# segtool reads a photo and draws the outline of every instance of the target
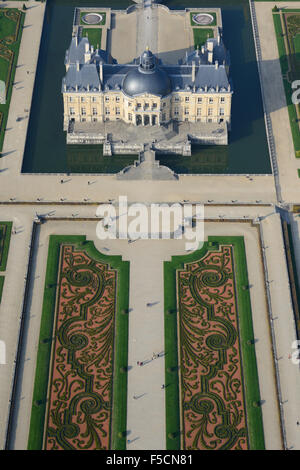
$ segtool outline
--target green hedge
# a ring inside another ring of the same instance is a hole
[[[12,226],[12,222],[0,222],[0,230],[1,230],[1,226],[5,226],[5,236],[4,241],[1,237],[1,231],[0,233],[0,271],[4,271],[6,270],[8,254],[9,250],[11,236]]]
[[[5,280],[4,276],[0,276],[0,305],[1,303],[3,290],[4,284],[4,280]]]
[[[250,297],[248,289],[244,291],[243,286],[248,285],[248,277],[246,257],[243,237],[215,237],[208,238],[202,249],[188,255],[174,256],[171,261],[164,263],[164,277],[165,315],[165,347],[166,355],[165,366],[166,394],[166,436],[167,450],[180,449],[180,419],[178,363],[177,324],[176,274],[176,270],[184,268],[184,264],[199,260],[209,251],[218,250],[219,244],[228,244],[233,245],[234,255],[234,267],[238,309],[239,328],[245,396],[248,432],[250,448],[255,450],[264,449],[264,434],[261,408],[252,405],[260,401],[260,396],[255,349],[254,344],[248,345],[247,341],[252,341],[254,337]],[[176,368],[176,373],[168,371],[171,367]]]
[[[128,359],[128,315],[121,315],[122,310],[128,311],[129,299],[129,262],[122,261],[121,256],[108,256],[98,252],[92,241],[86,241],[86,236],[66,236],[50,235],[44,295],[40,331],[36,370],[32,406],[31,418],[28,445],[28,450],[38,450],[42,449],[47,392],[50,367],[51,342],[42,342],[52,336],[55,313],[56,287],[58,276],[60,244],[73,244],[76,248],[83,249],[92,258],[110,265],[110,267],[117,270],[117,301],[115,331],[113,390],[112,425],[111,448],[116,449],[126,449],[126,434],[125,436],[127,418],[127,373],[120,373],[120,366],[127,369]],[[124,436],[119,437],[120,431]],[[39,407],[34,404],[40,402]]]
[[[19,25],[19,29],[17,33],[17,39],[15,43],[7,47],[14,52],[14,56],[13,61],[11,65],[11,70],[7,92],[6,99],[6,104],[0,104],[0,112],[3,114],[1,122],[0,133],[0,152],[2,151],[5,133],[6,124],[7,122],[10,104],[12,92],[12,85],[14,81],[16,66],[18,61],[18,57],[21,40],[22,34],[22,28],[24,23],[25,17],[25,13],[21,11],[21,17]],[[5,39],[1,36],[0,34],[0,39]],[[1,158],[1,152],[0,155]]]

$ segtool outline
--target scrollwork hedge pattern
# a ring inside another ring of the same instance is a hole
[[[92,259],[83,251],[78,251],[71,245],[61,245],[60,270],[57,288],[58,292],[52,358],[52,365],[50,374],[47,415],[44,443],[44,448],[48,450],[75,450],[110,449],[110,443],[113,376],[114,328],[117,273],[106,265]]]
[[[183,431],[183,448],[188,449],[248,449],[248,443],[242,374],[242,365],[240,351],[236,294],[234,276],[232,247],[223,245],[219,251],[208,252],[203,258],[198,261],[186,264],[184,269],[177,271],[177,290],[179,341],[180,352],[181,400]]]

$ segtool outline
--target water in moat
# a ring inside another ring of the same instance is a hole
[[[132,3],[125,0],[79,0],[48,0],[44,24],[36,77],[22,172],[29,173],[116,173],[136,160],[137,156],[125,155],[106,157],[102,155],[102,146],[66,146],[66,135],[63,131],[63,105],[61,91],[61,81],[65,73],[64,58],[71,38],[74,7],[79,6],[103,6],[115,9],[124,9]],[[172,155],[159,156],[160,162],[178,173],[271,173],[271,168],[266,136],[259,79],[256,60],[248,0],[171,0],[163,3],[172,9],[182,9],[186,7],[222,7],[223,31],[224,42],[231,54],[231,75],[234,91],[232,106],[232,126],[228,146],[194,146],[191,158]]]

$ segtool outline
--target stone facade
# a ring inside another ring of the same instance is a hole
[[[183,63],[172,65],[165,65],[148,49],[130,63],[121,65],[102,49],[95,49],[87,37],[82,37],[79,29],[74,28],[70,46],[65,58],[66,73],[62,85],[64,108],[64,129],[72,133],[75,123],[102,123],[121,120],[127,124],[138,126],[158,126],[165,125],[173,121],[203,124],[214,123],[230,128],[232,91],[229,75],[229,55],[223,43],[221,28],[214,28],[217,32],[215,37],[207,39],[205,44],[187,53]]]

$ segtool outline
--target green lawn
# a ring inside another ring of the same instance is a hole
[[[208,12],[198,11],[200,12],[193,11],[195,12],[190,12],[190,22],[192,26],[199,26],[197,27],[201,26],[193,20],[193,16],[197,14],[204,13],[206,13],[214,17],[214,21],[207,26],[215,26],[216,24],[216,13],[214,12]]]
[[[0,119],[0,153],[1,153],[3,145],[5,131],[8,115],[12,91],[12,84],[14,80],[16,65],[17,65],[19,49],[22,35],[22,29],[26,13],[20,12],[20,23],[15,22],[5,16],[4,11],[0,11],[0,41],[3,40],[0,51],[0,78],[8,81],[8,85],[6,97],[6,104],[0,104],[0,114],[3,116]],[[13,54],[11,63],[7,60],[3,58],[3,54],[7,55],[7,51],[11,51]],[[11,43],[7,40],[10,36],[14,36],[16,33],[16,41]],[[17,9],[5,9],[5,11],[18,11]]]
[[[8,255],[10,243],[11,234],[12,226],[12,222],[0,222],[0,271],[5,271],[6,269]]]
[[[106,13],[104,12],[100,12],[96,11],[95,13],[101,15],[103,17],[101,22],[97,23],[97,26],[101,25],[105,25],[106,21]],[[86,26],[87,25],[82,19],[82,17],[89,13],[94,13],[91,11],[80,12],[80,25]]]
[[[176,270],[182,268],[185,263],[195,261],[203,257],[208,250],[218,249],[218,244],[228,244],[233,245],[236,288],[238,309],[239,328],[242,359],[248,432],[250,445],[250,449],[264,449],[264,435],[261,408],[253,406],[254,402],[260,401],[260,396],[255,349],[254,344],[247,344],[248,340],[252,341],[254,338],[250,297],[248,289],[244,290],[242,286],[248,286],[248,278],[246,257],[243,237],[208,237],[208,241],[204,244],[203,248],[189,255],[179,256],[173,256],[171,262],[164,262],[164,287],[165,309],[165,381],[167,385],[166,390],[166,434],[167,450],[180,449],[180,422],[179,399],[178,359],[177,340],[177,311],[176,288]]]
[[[54,235],[50,237],[48,255],[41,323],[34,388],[28,446],[28,450],[38,450],[42,448],[48,381],[50,367],[51,341],[47,340],[52,337],[53,326],[55,311],[56,287],[58,275],[60,244],[65,243],[70,243],[87,252],[93,259],[108,263],[110,267],[117,270],[117,302],[115,332],[114,367],[112,422],[112,448],[121,450],[126,448],[127,395],[127,373],[121,372],[120,367],[127,368],[128,360],[128,314],[122,314],[123,309],[128,313],[129,297],[129,263],[122,261],[121,256],[108,256],[98,252],[92,241],[86,241],[86,236],[58,236]],[[41,402],[40,407],[35,404]]]
[[[292,102],[292,94],[294,90],[291,88],[291,84],[286,77],[287,77],[288,67],[288,62],[284,42],[280,18],[279,14],[273,14],[274,25],[276,36],[282,75],[287,104],[290,123],[293,140],[294,148],[296,157],[299,157],[300,147],[300,134],[297,119],[297,115],[296,111],[295,106]]]
[[[209,28],[193,28],[194,42],[195,50],[199,45],[199,49],[202,45],[204,45],[207,39],[213,37],[214,33],[213,34],[213,29]]]
[[[101,43],[102,29],[100,28],[83,28],[82,35],[84,37],[88,37],[90,45],[94,45],[94,49],[98,49],[97,48],[101,49]]]

